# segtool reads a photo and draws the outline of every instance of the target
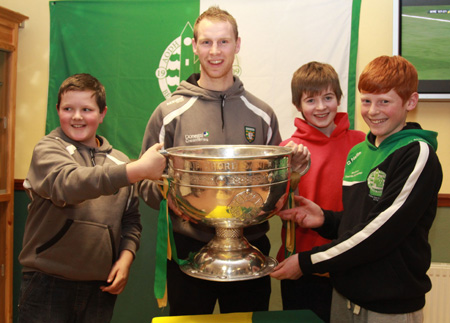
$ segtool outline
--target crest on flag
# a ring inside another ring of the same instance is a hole
[[[187,79],[193,71],[199,73],[199,65],[198,58],[194,54],[192,48],[193,29],[190,23],[188,21],[184,27],[179,37],[178,37],[171,42],[164,51],[161,57],[158,68],[155,72],[161,92],[165,98],[170,97],[171,93],[178,87],[181,81]]]

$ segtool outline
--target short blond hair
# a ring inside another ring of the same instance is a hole
[[[213,21],[222,21],[227,22],[227,21],[231,24],[235,36],[235,40],[237,40],[239,36],[238,35],[238,27],[235,18],[230,14],[226,11],[221,9],[217,6],[211,6],[198,17],[194,25],[194,38],[196,42],[198,39],[198,25],[203,19],[207,19]]]

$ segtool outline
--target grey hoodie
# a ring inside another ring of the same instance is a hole
[[[170,98],[160,104],[150,117],[144,136],[141,154],[154,144],[160,142],[164,144],[164,148],[197,145],[277,145],[281,143],[278,121],[274,112],[270,106],[245,90],[243,84],[238,77],[234,77],[234,84],[227,90],[222,92],[204,89],[198,86],[197,81],[200,74],[194,74],[186,81],[182,81],[180,85]],[[200,241],[208,242],[214,235],[214,229],[201,224],[195,224],[182,220],[179,216],[171,215],[174,231],[191,237]],[[161,196],[155,184],[149,181],[142,181],[139,187],[139,193],[146,203],[157,210]],[[262,236],[269,230],[268,222],[250,227],[244,232],[248,240],[252,240]]]
[[[37,271],[71,280],[106,280],[112,266],[121,251],[126,249],[135,254],[139,246],[142,227],[138,207],[139,200],[135,186],[129,184],[126,173],[126,164],[129,160],[126,155],[114,149],[104,137],[97,137],[102,145],[97,148],[91,148],[70,139],[63,132],[61,128],[57,128],[38,142],[34,150],[30,168],[24,184],[31,201],[28,207],[28,214],[23,241],[23,248],[18,258],[23,267],[23,271]]]

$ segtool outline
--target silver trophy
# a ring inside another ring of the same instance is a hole
[[[267,220],[284,206],[289,193],[289,184],[291,173],[291,161],[292,149],[288,147],[247,145],[232,145],[210,146],[197,146],[176,147],[167,149],[168,161],[168,172],[167,176],[171,183],[169,193],[176,208],[193,220],[215,228],[215,237],[199,251],[187,265],[181,266],[182,271],[191,276],[202,279],[223,282],[255,279],[269,274],[278,263],[275,259],[265,256],[256,248],[251,245],[243,235],[244,228]]]

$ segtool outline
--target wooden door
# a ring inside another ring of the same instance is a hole
[[[17,56],[18,32],[19,24],[27,18],[27,17],[0,6],[0,322],[10,323],[12,320],[13,313],[12,308],[13,238],[14,210],[14,144],[15,122],[15,107]]]

